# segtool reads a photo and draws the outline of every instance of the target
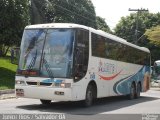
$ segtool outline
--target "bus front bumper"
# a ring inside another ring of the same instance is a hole
[[[42,86],[44,87],[38,86],[15,86],[16,92],[16,96],[19,97],[29,98],[38,99],[50,100],[61,101],[76,101],[74,100],[73,99],[71,89],[72,88],[56,88],[46,87]]]

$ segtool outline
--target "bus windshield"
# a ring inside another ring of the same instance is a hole
[[[46,77],[66,77],[70,78],[72,73],[73,54],[74,36],[74,30],[72,29],[27,29],[29,30],[25,30],[23,35],[21,47],[21,53],[18,70],[18,74],[27,74],[30,76],[38,73],[38,75]],[[33,71],[29,73],[28,71]]]
[[[160,74],[160,61],[158,61],[154,63],[154,69],[155,75],[159,76]]]
[[[154,66],[152,68],[152,78],[155,80],[160,80],[160,61],[159,60],[154,62]]]

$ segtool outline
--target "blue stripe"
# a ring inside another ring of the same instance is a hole
[[[55,79],[46,79],[41,82],[45,83],[62,83],[63,80]]]
[[[114,84],[116,85],[113,86],[113,89],[116,94],[120,93],[124,95],[127,94],[129,94],[130,90],[130,86],[128,85],[132,85],[129,83],[132,83],[134,81],[139,82],[137,81],[141,81],[143,85],[144,75],[146,72],[150,72],[150,70],[148,66],[144,66],[135,74],[133,74],[120,80]]]

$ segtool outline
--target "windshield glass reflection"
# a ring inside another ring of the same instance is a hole
[[[45,36],[45,31],[41,29],[39,30],[25,30],[22,41],[21,49],[21,53],[19,65],[19,69],[24,70],[31,70],[29,69],[39,70],[40,61],[42,50],[43,45]]]
[[[25,30],[23,36],[21,47],[21,54],[19,64],[18,74],[22,74],[22,70],[26,72],[27,71],[38,71],[39,76],[49,77],[53,78],[54,77],[61,77],[61,78],[65,77],[70,78],[72,74],[73,55],[74,37],[75,31],[72,29],[33,29],[31,30]],[[28,74],[31,76],[30,72]]]
[[[45,76],[49,75],[51,77],[67,77],[71,76],[73,53],[72,54],[73,48],[74,34],[73,30],[69,29],[49,29],[47,33],[45,45],[44,49],[44,53],[42,66],[41,73]]]

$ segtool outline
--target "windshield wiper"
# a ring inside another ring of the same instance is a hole
[[[50,78],[54,78],[54,76],[50,66],[47,61],[44,57],[45,57],[45,53],[44,52],[43,61],[43,62],[45,66],[47,72]]]
[[[28,70],[32,69],[35,64],[37,57],[37,48],[36,51],[35,55],[32,59],[28,67],[26,68],[28,69],[30,69]]]

